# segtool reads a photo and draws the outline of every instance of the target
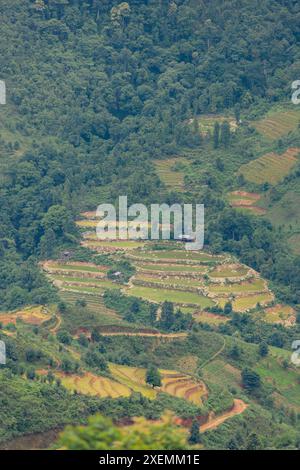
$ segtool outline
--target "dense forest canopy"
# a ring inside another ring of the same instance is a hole
[[[162,197],[163,189],[150,160],[178,152],[181,147],[193,146],[197,140],[186,120],[202,113],[217,113],[238,104],[245,110],[259,102],[275,102],[286,96],[290,83],[299,73],[299,4],[295,1],[202,1],[198,0],[113,2],[109,1],[2,0],[0,7],[2,20],[1,37],[1,78],[7,81],[8,105],[1,108],[1,260],[2,270],[0,302],[8,308],[51,294],[34,267],[34,258],[51,256],[55,245],[70,243],[77,238],[71,219],[84,205],[101,203],[104,198],[112,200],[126,193],[131,201],[157,202]],[[274,262],[268,253],[258,265]],[[13,298],[19,297],[19,302],[11,301],[10,285],[14,283]],[[31,278],[26,284],[21,279],[28,271]],[[215,211],[221,204],[213,200],[210,207]]]

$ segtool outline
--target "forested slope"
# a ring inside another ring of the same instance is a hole
[[[220,112],[237,104],[246,109],[256,103],[277,101],[286,95],[288,85],[298,73],[299,6],[296,1],[208,1],[132,1],[128,4],[108,1],[2,1],[0,6],[2,20],[1,35],[1,78],[6,80],[9,104],[1,109],[1,234],[2,272],[0,302],[8,308],[49,297],[49,290],[33,266],[34,257],[52,255],[54,245],[73,242],[76,233],[70,219],[86,203],[96,204],[107,198],[113,199],[120,194],[128,194],[130,200],[158,201],[163,190],[151,164],[151,158],[176,153],[183,147],[199,146],[199,135],[185,121],[197,114]],[[31,272],[29,281],[24,283],[27,271]],[[12,283],[16,286],[12,295],[9,289]],[[14,268],[15,263],[24,263],[22,267]]]

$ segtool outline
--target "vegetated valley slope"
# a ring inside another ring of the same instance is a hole
[[[171,410],[171,430],[186,442],[209,449],[299,448],[299,369],[290,362],[292,340],[299,339],[300,268],[297,199],[299,191],[300,111],[289,102],[291,82],[299,76],[299,4],[294,1],[200,1],[192,0],[160,1],[2,0],[1,5],[1,78],[7,82],[7,104],[0,107],[0,217],[0,337],[7,345],[7,365],[0,370],[0,442],[21,436],[60,429],[66,424],[85,423],[89,416],[98,412],[113,419],[119,430],[128,425],[131,431],[142,433],[145,423],[137,424],[134,419],[142,416],[159,427]],[[99,243],[95,235],[95,209],[99,203],[113,202],[126,193],[130,202],[204,203],[206,207],[205,251],[187,254],[180,243],[122,242]],[[157,448],[164,448],[164,437],[154,443]],[[66,438],[63,445],[76,445]]]

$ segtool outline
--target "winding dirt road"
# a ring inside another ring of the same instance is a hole
[[[206,431],[215,429],[229,419],[233,417],[243,413],[247,408],[248,406],[246,403],[239,399],[235,399],[233,407],[230,411],[226,412],[223,414],[216,417],[213,417],[209,418],[208,422],[202,425],[200,429],[202,433],[206,432]]]

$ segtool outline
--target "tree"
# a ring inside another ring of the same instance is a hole
[[[260,388],[261,384],[261,380],[259,374],[249,368],[245,368],[242,372],[242,382],[244,387],[250,392],[254,391]]]
[[[197,419],[194,419],[190,430],[189,443],[193,445],[198,444],[201,442],[200,427],[198,422]]]
[[[235,119],[237,124],[241,123],[240,122],[241,116],[241,109],[239,104],[237,104],[234,109],[235,115]]]
[[[239,345],[234,345],[230,351],[229,354],[232,359],[237,360],[239,359],[241,354],[240,349],[238,346]]]
[[[231,134],[230,131],[230,124],[226,121],[225,120],[222,124],[221,129],[221,136],[220,138],[221,142],[224,146],[226,148],[229,146]]]
[[[267,356],[269,352],[269,348],[267,343],[263,342],[261,344],[260,342],[259,349],[259,354],[261,357],[265,357]]]
[[[161,385],[161,375],[158,369],[154,366],[150,366],[147,370],[146,375],[146,383],[150,384],[153,387],[160,387]]]
[[[58,205],[54,205],[49,208],[42,221],[42,225],[46,235],[48,230],[52,230],[56,237],[61,237],[76,233],[76,228],[74,222],[73,222],[68,210],[63,206]]]
[[[252,433],[249,437],[247,441],[246,448],[248,450],[260,450],[262,447],[262,443],[259,437],[256,433]]]
[[[36,373],[34,369],[32,368],[31,368],[27,370],[26,375],[29,380],[34,380],[36,376]]]
[[[101,336],[98,330],[97,329],[93,329],[91,333],[91,338],[92,342],[100,342],[101,340]]]
[[[87,338],[84,334],[81,333],[79,336],[78,341],[79,344],[84,347],[88,347],[89,343],[88,339]]]
[[[215,150],[216,149],[219,147],[220,135],[220,125],[218,121],[216,121],[214,125],[213,140]]]
[[[168,330],[170,330],[171,329],[173,325],[175,320],[174,311],[174,306],[172,302],[169,302],[165,301],[162,306],[161,320],[160,320],[162,327]]]
[[[64,344],[68,344],[67,345],[71,344],[72,340],[72,338],[70,334],[65,330],[60,330],[59,332],[58,330],[57,337],[58,341],[59,341]]]
[[[226,315],[230,315],[232,313],[233,309],[232,303],[230,301],[226,303],[224,307],[224,314]]]

